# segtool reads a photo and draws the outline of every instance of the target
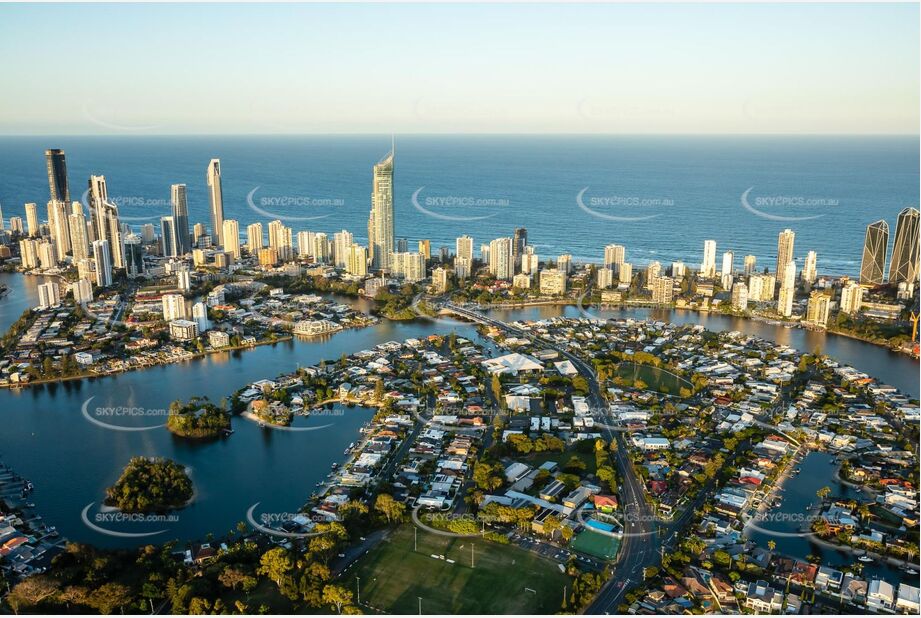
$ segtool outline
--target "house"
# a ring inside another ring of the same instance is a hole
[[[868,608],[877,612],[891,612],[895,605],[895,589],[891,584],[883,580],[875,579],[870,581],[867,589],[866,602]]]
[[[919,604],[919,587],[909,585],[902,583],[899,587],[898,594],[895,606],[896,611],[904,613],[917,615],[921,609],[921,604]]]
[[[759,613],[774,613],[781,611],[783,597],[781,592],[768,585],[767,581],[760,580],[749,584],[745,601],[745,606]]]
[[[515,376],[521,373],[539,372],[544,370],[543,365],[538,361],[532,357],[518,353],[512,353],[502,356],[482,361],[482,364],[487,371],[492,374],[497,375],[509,374]]]

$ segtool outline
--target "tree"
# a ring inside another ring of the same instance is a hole
[[[227,566],[218,577],[218,581],[226,587],[236,590],[237,586],[246,583],[248,579],[255,579],[248,575],[240,568],[233,566]]]
[[[775,550],[776,546],[776,542],[773,540],[769,540],[767,544],[769,550],[772,552]]]
[[[337,613],[341,614],[343,605],[350,605],[352,602],[352,592],[346,588],[339,585],[331,584],[323,587],[322,597],[324,602],[330,604],[336,608]]]
[[[45,575],[35,575],[24,580],[15,586],[7,597],[7,601],[17,614],[22,607],[33,607],[55,596],[59,593],[59,582]]]
[[[389,494],[381,493],[376,497],[374,509],[386,518],[389,524],[395,521],[401,521],[404,515],[406,504],[396,500]]]
[[[115,582],[108,582],[90,593],[87,604],[96,609],[102,614],[110,614],[117,608],[122,608],[131,602],[132,598],[130,589],[125,585]]]
[[[824,501],[831,493],[831,487],[825,486],[817,490],[816,494],[820,499]]]
[[[278,586],[281,587],[284,577],[292,572],[295,566],[295,561],[287,550],[279,547],[271,549],[265,552],[260,559],[260,566],[258,570],[259,574],[265,575]]]

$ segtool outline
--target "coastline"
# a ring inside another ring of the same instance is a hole
[[[256,347],[289,341],[294,337],[289,335],[270,340],[258,341],[254,344],[250,345],[230,346],[214,350],[194,353],[171,362],[162,362],[130,369],[124,369],[112,370],[100,373],[86,373],[63,377],[51,378],[42,378],[25,382],[0,384],[0,387],[15,390],[38,385],[76,381],[86,379],[111,377],[119,374],[139,372],[157,367],[174,365],[189,361],[195,361],[214,354],[252,349]]]
[[[744,314],[694,306],[654,305],[647,301],[625,301],[610,304],[602,303],[591,303],[584,305],[577,300],[567,299],[544,301],[525,301],[518,303],[495,303],[483,304],[475,303],[480,310],[526,309],[530,307],[553,306],[573,306],[588,311],[585,307],[596,306],[604,306],[608,311],[612,308],[621,309],[649,308],[673,311],[687,311],[705,314],[712,314],[770,324],[773,321],[786,327],[803,329],[828,334],[842,336],[910,357],[916,360],[920,358],[904,348],[899,348],[850,332],[826,328],[808,328],[801,322],[784,319],[780,317],[770,317],[753,314]]]

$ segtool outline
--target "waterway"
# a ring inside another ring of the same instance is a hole
[[[234,435],[213,442],[199,443],[177,438],[163,428],[132,432],[111,431],[85,420],[82,407],[141,410],[146,412],[115,415],[107,422],[126,425],[156,425],[165,421],[155,411],[166,409],[171,401],[203,394],[216,401],[248,383],[368,348],[382,342],[454,332],[463,337],[478,339],[474,326],[450,319],[420,320],[405,322],[382,321],[378,326],[342,332],[322,339],[297,339],[247,350],[209,355],[201,359],[103,378],[0,391],[0,458],[36,485],[32,499],[45,520],[70,539],[110,547],[201,538],[210,532],[221,535],[245,519],[249,507],[260,502],[256,512],[287,512],[298,508],[328,474],[332,463],[344,461],[343,449],[358,438],[358,428],[372,416],[370,409],[346,408],[341,416],[324,416],[307,422],[333,426],[310,432],[288,432],[261,427],[240,417],[233,420]],[[189,467],[198,492],[195,503],[178,513],[178,521],[114,527],[117,531],[164,531],[152,537],[112,537],[92,529],[83,522],[82,512],[89,504],[91,522],[107,487],[113,483],[128,460],[136,455],[169,457]],[[915,395],[918,391],[918,363],[869,344],[837,336],[772,326],[758,322],[687,312],[673,312],[674,322],[700,323],[712,329],[751,332],[810,352],[819,343],[824,351]],[[37,304],[36,279],[14,274],[0,274],[12,291],[0,301],[0,327],[9,327],[27,307]],[[507,320],[580,315],[576,307],[546,307],[512,311],[493,311],[495,316]],[[642,309],[604,314],[664,319],[669,315]]]
[[[857,490],[837,480],[834,474],[838,467],[832,454],[812,451],[799,463],[800,473],[791,477],[784,483],[780,505],[761,515],[758,524],[759,530],[750,530],[749,538],[765,549],[769,540],[776,542],[775,551],[781,554],[803,559],[810,555],[821,557],[821,564],[836,567],[865,563],[857,562],[855,556],[849,552],[839,551],[816,542],[804,523],[819,501],[816,491],[826,486],[831,489],[831,496],[846,499],[869,499]],[[863,577],[883,578],[893,583],[904,581],[917,585],[918,575],[911,576],[896,568],[877,562],[864,564]]]

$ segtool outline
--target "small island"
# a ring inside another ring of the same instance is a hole
[[[193,497],[193,485],[184,467],[169,459],[161,458],[134,457],[129,462],[116,483],[106,490],[106,505],[115,507],[126,513],[146,513],[167,511],[184,507]]]
[[[231,421],[230,414],[221,408],[211,403],[204,397],[197,397],[184,404],[180,401],[174,401],[170,406],[167,424],[167,428],[174,434],[182,437],[198,439],[214,438],[230,432]]]
[[[248,411],[255,420],[272,425],[287,427],[293,423],[294,414],[290,407],[283,401],[278,401],[263,399],[258,399],[250,403]]]

